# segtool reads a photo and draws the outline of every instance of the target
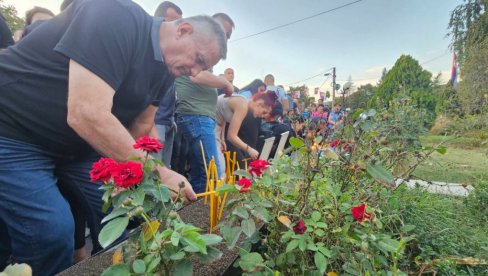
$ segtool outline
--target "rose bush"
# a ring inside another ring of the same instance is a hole
[[[102,158],[93,164],[93,168],[90,172],[91,181],[101,181],[105,183],[100,187],[104,192],[103,198],[105,211],[112,207],[111,212],[101,221],[105,224],[98,237],[101,245],[106,248],[122,236],[130,220],[136,218],[143,221],[140,230],[129,235],[128,240],[114,253],[114,265],[105,270],[103,275],[192,275],[192,265],[189,258],[203,262],[208,262],[221,257],[221,252],[213,246],[219,243],[223,238],[213,234],[199,234],[203,230],[188,224],[184,223],[175,212],[183,204],[178,191],[172,191],[160,181],[156,166],[163,166],[161,162],[150,157],[149,153],[159,151],[163,146],[156,140],[148,137],[144,137],[137,140],[134,147],[146,151],[146,156],[143,160],[139,158],[133,158],[129,161],[119,163],[109,158]],[[172,194],[177,196],[172,200]]]
[[[225,188],[235,196],[227,203],[227,217],[223,219],[219,226],[222,236],[229,247],[234,247],[240,238],[244,240],[240,247],[240,258],[237,263],[246,274],[265,275],[302,275],[304,271],[312,275],[322,275],[326,273],[337,273],[341,275],[405,275],[415,263],[405,251],[408,244],[416,237],[411,234],[415,226],[406,224],[402,215],[403,210],[399,209],[395,183],[395,172],[405,173],[410,167],[397,170],[397,163],[415,166],[412,160],[421,161],[431,149],[422,149],[415,141],[412,133],[408,133],[412,143],[406,143],[392,136],[387,144],[380,137],[394,133],[399,136],[413,129],[399,127],[397,117],[392,115],[389,120],[373,111],[369,111],[365,116],[339,130],[326,142],[320,137],[309,139],[291,138],[290,143],[293,148],[290,156],[284,156],[268,163],[262,160],[253,161],[248,171],[236,171],[236,175],[242,177],[238,186]],[[252,187],[245,193],[239,193],[245,182]]]

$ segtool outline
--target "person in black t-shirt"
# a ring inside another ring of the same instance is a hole
[[[290,126],[290,125],[282,123],[279,120],[283,112],[283,108],[281,103],[277,102],[273,108],[271,112],[264,117],[264,121],[261,126],[259,130],[260,145],[259,149],[261,150],[264,144],[264,139],[275,136],[275,139],[269,156],[274,156],[276,152],[277,147],[281,138],[281,134],[288,131],[290,132],[285,145],[285,148],[289,146],[289,138],[296,137],[294,133]]]
[[[132,147],[136,138],[147,135],[154,123],[154,115],[164,92],[174,83],[174,77],[185,75],[195,76],[225,58],[227,49],[225,33],[220,24],[207,16],[199,16],[168,22],[150,16],[130,0],[76,0],[62,13],[44,23],[17,44],[0,52],[0,272],[9,258],[32,266],[34,275],[53,275],[71,265],[73,254],[73,222],[69,208],[56,186],[58,181],[78,186],[88,201],[98,223],[103,218],[100,184],[90,183],[88,172],[100,155],[122,161],[131,156],[145,157],[144,153]],[[184,177],[164,167],[157,167],[163,182],[177,191],[179,182],[186,183],[182,193],[189,201],[196,198],[191,186]]]
[[[9,46],[14,44],[14,40],[13,39],[12,34],[6,22],[6,20],[2,13],[0,13],[0,51],[8,47]]]

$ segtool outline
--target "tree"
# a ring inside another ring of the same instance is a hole
[[[461,68],[463,64],[466,56],[466,49],[473,43],[486,36],[487,32],[486,26],[478,23],[479,18],[484,14],[488,5],[488,0],[465,0],[465,3],[457,6],[452,12],[448,26],[448,31],[447,36],[451,36],[451,47],[457,54]]]
[[[372,103],[376,105],[389,107],[390,101],[397,98],[406,96],[411,97],[420,106],[427,107],[425,102],[432,93],[432,82],[431,80],[432,74],[421,67],[417,60],[408,55],[402,55],[395,63],[392,69],[388,71],[383,81],[381,82],[376,90]]]
[[[358,87],[357,91],[353,93],[349,96],[346,99],[347,107],[349,107],[353,110],[362,109],[367,109],[368,107],[368,102],[371,97],[374,93],[375,87],[371,84],[365,84],[367,85],[362,85]]]
[[[0,0],[0,11],[4,16],[6,20],[6,22],[12,32],[24,28],[25,23],[24,20],[17,15],[17,11],[14,6],[10,5],[7,5],[3,4],[3,0]]]
[[[471,114],[481,114],[488,111],[488,37],[486,37],[483,42],[467,48],[466,57],[463,69],[461,72],[462,80],[459,84],[458,91],[459,98],[464,112]]]

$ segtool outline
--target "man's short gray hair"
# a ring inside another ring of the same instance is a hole
[[[221,24],[214,19],[209,16],[203,15],[199,15],[180,19],[175,21],[175,25],[179,25],[183,23],[188,23],[193,26],[194,33],[196,39],[204,39],[208,41],[215,40],[219,47],[219,54],[222,59],[226,59],[227,49],[227,38],[224,30]]]

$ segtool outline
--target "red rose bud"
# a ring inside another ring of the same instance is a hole
[[[117,165],[116,161],[110,158],[100,158],[100,160],[94,163],[92,169],[89,173],[90,173],[90,178],[92,182],[103,181],[101,182],[106,182],[110,179],[112,175],[112,171]]]
[[[250,168],[248,171],[252,176],[256,176],[259,177],[262,175],[262,171],[268,167],[269,165],[269,163],[265,160],[256,160],[249,163]]]
[[[162,144],[156,139],[146,136],[144,136],[136,140],[136,142],[133,146],[134,149],[140,149],[145,151],[148,152],[156,153],[163,149],[163,144]]]
[[[143,178],[143,174],[142,165],[137,162],[130,161],[118,164],[116,168],[113,170],[112,174],[116,187],[129,188],[141,182]]]
[[[303,220],[299,220],[296,224],[297,225],[293,226],[293,230],[295,233],[296,234],[300,234],[300,235],[305,233],[307,229]]]
[[[330,143],[330,147],[333,148],[334,148],[340,145],[341,143],[342,142],[338,139],[336,140],[335,140]]]
[[[356,206],[354,206],[351,210],[353,218],[360,222],[371,219],[372,218],[372,214],[368,213],[366,210],[366,205],[364,202],[363,204]]]
[[[250,192],[250,188],[252,185],[252,183],[250,179],[243,177],[245,178],[240,179],[237,183],[238,186],[240,187],[239,190],[240,193],[245,193]]]

